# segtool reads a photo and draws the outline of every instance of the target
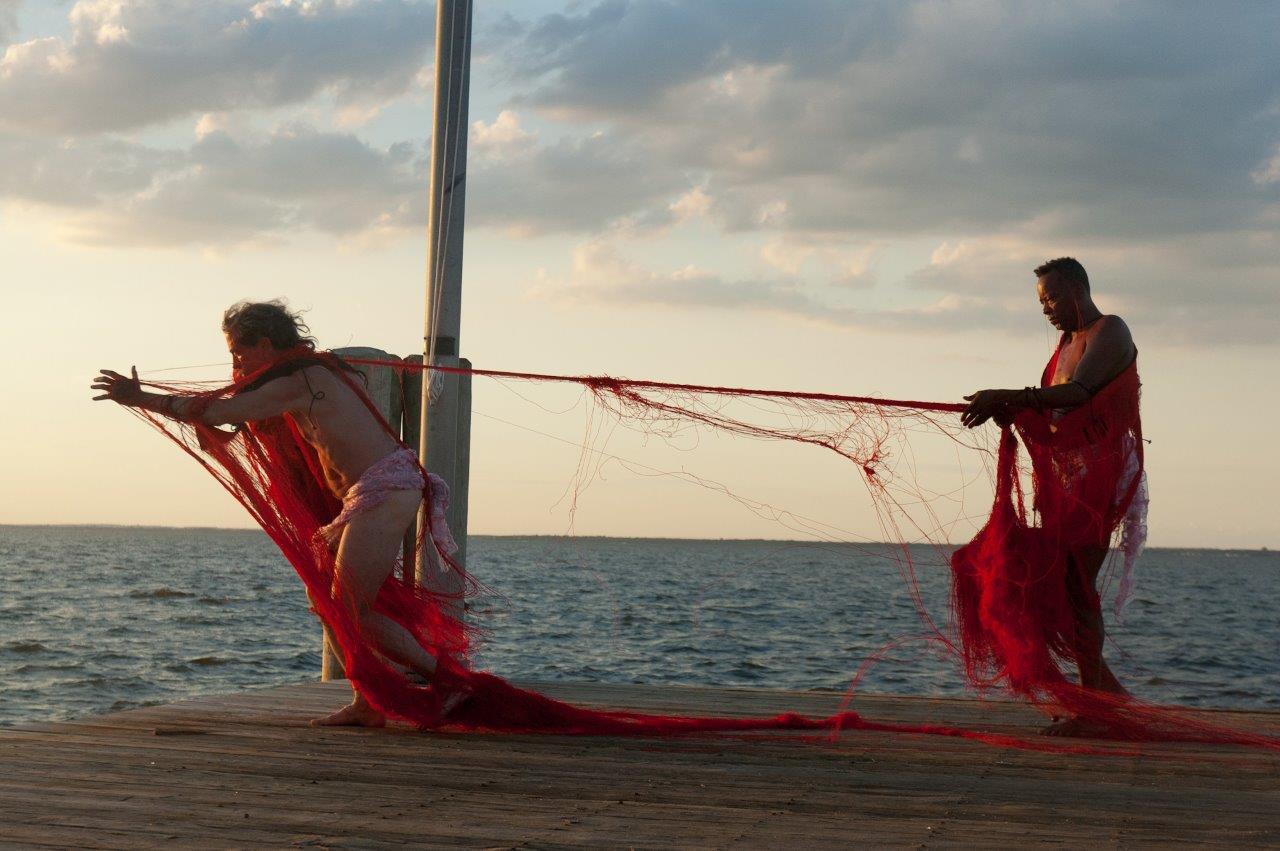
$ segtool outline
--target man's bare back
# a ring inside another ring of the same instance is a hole
[[[298,401],[284,413],[296,423],[300,433],[317,452],[327,483],[335,496],[341,498],[372,465],[397,449],[399,445],[386,431],[344,379],[323,366],[315,365],[274,380],[261,388],[266,391],[271,383],[280,382],[284,385],[274,390]],[[215,407],[206,416],[206,423],[221,412]]]

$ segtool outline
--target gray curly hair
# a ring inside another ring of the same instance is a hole
[[[299,346],[314,349],[317,342],[309,335],[310,329],[302,320],[300,311],[291,311],[283,298],[265,302],[239,301],[224,312],[221,329],[238,343],[251,345],[263,338],[267,338],[275,349],[282,350]]]

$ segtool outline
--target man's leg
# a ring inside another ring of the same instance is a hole
[[[1077,573],[1068,580],[1080,583],[1072,585],[1073,591],[1071,597],[1075,612],[1079,637],[1077,662],[1081,685],[1089,689],[1122,695],[1127,694],[1104,659],[1105,628],[1099,599],[1096,593],[1097,578],[1108,553],[1106,548],[1093,547],[1075,552],[1069,558],[1070,570]]]
[[[435,659],[422,648],[410,633],[394,621],[375,611],[372,605],[379,591],[392,572],[403,541],[404,532],[416,518],[422,497],[418,491],[395,491],[377,507],[352,518],[344,530],[337,550],[335,584],[353,607],[362,629],[375,643],[383,656],[427,678],[435,672]],[[385,717],[356,692],[350,705],[325,718],[314,720],[313,724],[379,726],[385,724]]]
[[[1088,689],[1124,696],[1126,692],[1104,659],[1105,629],[1099,597],[1096,592],[1097,577],[1109,551],[1105,548],[1094,547],[1075,551],[1069,555],[1067,574],[1068,593],[1074,611],[1077,632],[1076,643],[1077,664],[1081,686]],[[1080,716],[1055,723],[1043,730],[1044,734],[1060,736],[1104,736],[1110,729],[1105,725]]]

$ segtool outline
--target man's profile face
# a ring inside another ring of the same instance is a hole
[[[276,351],[267,338],[260,338],[253,344],[238,342],[229,334],[225,334],[228,350],[232,357],[233,377],[237,379],[250,374],[270,364],[275,359]]]
[[[1075,331],[1080,325],[1081,311],[1078,301],[1078,287],[1071,281],[1058,274],[1051,273],[1037,280],[1037,291],[1042,310],[1049,322],[1060,331]]]

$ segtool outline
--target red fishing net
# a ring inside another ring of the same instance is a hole
[[[1100,606],[1091,582],[1082,585],[1073,561],[1079,552],[1108,548],[1138,491],[1143,463],[1136,366],[1132,366],[1087,403],[1065,414],[1025,412],[1001,432],[995,467],[995,500],[989,519],[975,539],[952,555],[954,614],[952,622],[938,626],[926,610],[915,581],[909,541],[933,540],[940,529],[928,524],[930,501],[905,462],[911,434],[924,431],[943,436],[967,452],[983,452],[983,441],[972,442],[957,421],[961,405],[582,377],[429,367],[514,382],[573,382],[588,389],[599,413],[647,434],[670,435],[692,426],[763,440],[796,442],[830,450],[852,464],[876,506],[884,537],[900,545],[902,574],[929,639],[960,662],[975,688],[1012,693],[1046,710],[1088,717],[1120,739],[1234,742],[1280,749],[1280,741],[1216,726],[1191,715],[1079,687],[1063,673],[1089,645],[1072,612],[1082,604]],[[941,726],[877,723],[848,710],[822,719],[788,713],[769,718],[690,718],[581,708],[515,687],[501,678],[473,669],[470,650],[480,627],[463,616],[455,598],[416,586],[399,572],[386,582],[375,603],[375,610],[402,625],[438,663],[434,683],[425,686],[385,659],[362,629],[354,602],[335,575],[335,556],[317,533],[337,516],[342,504],[328,491],[314,452],[288,417],[226,430],[133,409],[197,460],[244,506],[295,568],[307,588],[317,615],[330,628],[352,683],[377,709],[421,727],[597,734],[653,734],[766,729],[818,730],[865,729],[938,734],[1039,749],[1088,750],[1084,747]],[[218,388],[169,383],[149,386],[195,398],[194,410],[284,371],[317,364],[328,368],[358,393],[382,429],[397,437],[364,393],[359,380],[334,355],[293,349],[264,371]],[[426,526],[416,542],[456,576],[463,595],[484,590],[452,559],[446,531]],[[457,689],[473,696],[445,718],[440,697]],[[350,360],[349,364],[423,369],[402,361]],[[425,506],[436,504],[438,485],[423,473]],[[1030,459],[1029,468],[1020,461],[1019,438]]]

